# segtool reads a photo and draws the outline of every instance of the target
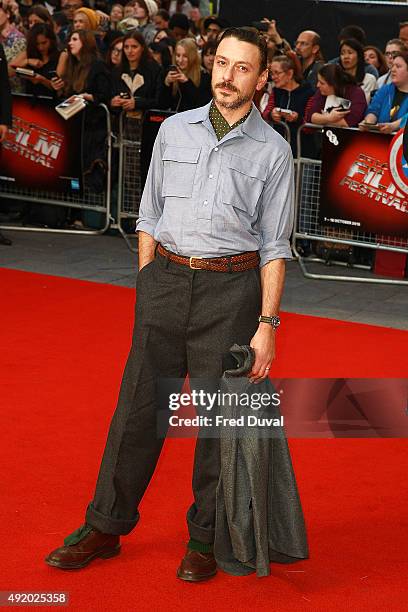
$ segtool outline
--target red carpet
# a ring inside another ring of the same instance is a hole
[[[81,523],[84,509],[93,492],[95,479],[130,340],[134,295],[129,289],[1,269],[0,274],[1,300],[1,344],[0,363],[2,416],[0,478],[2,493],[1,509],[0,590],[69,591],[71,610],[192,610],[203,607],[218,610],[285,610],[304,611],[407,610],[408,483],[407,440],[292,440],[290,444],[307,523],[312,559],[289,566],[273,565],[271,578],[235,578],[220,572],[214,580],[200,585],[184,584],[174,576],[187,537],[184,514],[191,500],[190,485],[193,441],[169,439],[141,508],[142,520],[134,532],[124,540],[123,551],[119,558],[96,562],[81,572],[62,572],[44,565],[43,556]],[[285,314],[280,332],[274,376],[312,376],[407,377],[408,336],[405,332],[314,317]]]

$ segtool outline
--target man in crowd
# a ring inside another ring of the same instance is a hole
[[[0,43],[0,146],[6,137],[8,130],[12,123],[12,116],[11,112],[12,104],[11,94],[8,73],[7,63],[3,47]],[[0,232],[0,245],[12,245],[11,241]]]
[[[70,24],[72,25],[75,11],[76,11],[84,6],[84,0],[61,0],[61,10],[66,16]]]
[[[99,557],[106,558],[120,553],[119,537],[132,531],[139,519],[138,506],[154,471],[163,443],[157,434],[156,416],[159,406],[156,384],[158,379],[169,378],[219,379],[223,369],[223,359],[233,343],[250,344],[255,352],[255,361],[248,376],[253,383],[262,382],[268,375],[275,353],[275,338],[285,271],[285,259],[292,258],[289,242],[293,221],[293,162],[289,145],[265,122],[252,102],[255,92],[263,89],[267,79],[267,52],[265,40],[253,28],[230,28],[224,33],[217,49],[212,78],[213,100],[206,106],[175,115],[164,122],[159,130],[142,199],[137,227],[139,235],[139,273],[137,281],[136,321],[132,347],[124,374],[117,408],[112,421],[94,498],[87,509],[85,525],[65,539],[65,545],[50,553],[46,560],[49,565],[63,569],[80,569]],[[194,501],[187,514],[190,541],[177,573],[179,578],[191,582],[206,580],[216,573],[216,562],[212,550],[215,531],[216,490],[220,473],[220,439],[198,436],[196,445],[193,484]]]
[[[395,55],[405,50],[405,46],[403,41],[399,39],[390,39],[386,44],[385,53],[384,53],[388,69],[386,73],[379,77],[377,81],[377,89],[379,89],[383,86],[387,84],[391,83],[391,70]]]
[[[176,13],[171,16],[169,23],[169,29],[174,40],[178,41],[183,39],[189,36],[189,30],[190,26],[189,21],[187,16],[182,13]]]
[[[167,30],[169,27],[169,23],[170,17],[168,12],[164,9],[160,9],[157,13],[153,18],[153,20],[156,30]]]
[[[321,40],[319,34],[311,30],[307,30],[300,33],[295,44],[295,50],[301,61],[303,74],[303,78],[316,90],[317,78],[317,73],[323,65],[321,49]]]
[[[338,36],[339,44],[348,39],[354,39],[358,41],[363,47],[367,45],[367,40],[365,31],[360,26],[352,25],[347,26],[343,27]],[[375,66],[366,62],[364,68],[366,74],[372,74],[377,80],[379,76],[378,71]],[[336,57],[327,63],[340,63],[340,58]]]
[[[403,41],[404,45],[408,48],[408,21],[404,21],[399,23],[399,34],[398,38]]]
[[[205,34],[207,41],[212,40],[217,40],[220,33],[225,26],[221,20],[216,17],[209,16],[205,19],[203,25]]]

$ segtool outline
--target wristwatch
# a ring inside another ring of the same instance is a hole
[[[271,317],[260,315],[258,319],[259,322],[263,322],[269,324],[276,330],[279,326],[281,321],[279,316],[273,316]]]

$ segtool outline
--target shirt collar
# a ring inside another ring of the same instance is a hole
[[[252,102],[252,110],[245,122],[240,127],[244,133],[256,140],[263,142],[266,142],[264,127],[264,121],[255,105]],[[190,115],[188,122],[190,124],[202,122],[209,119],[209,112],[211,107],[212,101],[205,106],[189,111]]]

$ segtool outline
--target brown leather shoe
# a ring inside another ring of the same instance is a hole
[[[217,568],[213,553],[204,553],[193,550],[187,549],[187,552],[181,562],[181,564],[177,571],[177,575],[180,579],[191,582],[195,582],[207,580],[216,574]]]
[[[66,570],[83,568],[96,558],[101,558],[105,559],[116,556],[120,553],[120,538],[118,535],[106,534],[100,532],[95,529],[91,529],[81,540],[75,544],[62,546],[53,551],[45,558],[45,562],[51,566]]]

